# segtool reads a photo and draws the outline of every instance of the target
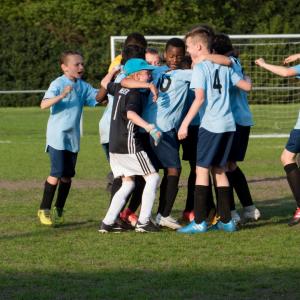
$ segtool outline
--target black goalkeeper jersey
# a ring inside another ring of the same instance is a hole
[[[108,84],[107,89],[108,93],[114,96],[111,119],[109,141],[109,153],[130,154],[134,154],[143,150],[142,144],[139,135],[139,127],[132,123],[127,117],[127,111],[133,111],[140,115],[141,115],[143,107],[143,97],[141,93],[138,89],[130,89],[122,87],[120,83],[114,83],[112,82]]]

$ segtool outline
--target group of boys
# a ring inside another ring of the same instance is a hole
[[[41,108],[50,108],[50,116],[47,129],[47,149],[51,162],[51,172],[45,183],[44,195],[38,213],[41,224],[52,225],[62,224],[64,207],[75,171],[76,160],[79,149],[79,119],[84,104],[93,106],[105,99],[108,92],[108,105],[99,124],[101,140],[111,167],[114,179],[112,183],[110,207],[100,225],[99,232],[117,232],[133,229],[137,232],[154,232],[159,230],[159,226],[171,228],[180,233],[202,233],[212,230],[237,231],[237,225],[241,220],[235,209],[233,194],[234,189],[243,207],[243,220],[256,220],[260,218],[260,211],[254,206],[246,179],[237,162],[244,159],[248,143],[250,128],[253,124],[246,93],[251,90],[251,82],[243,73],[240,62],[228,36],[214,33],[210,27],[204,25],[195,27],[186,34],[185,41],[175,38],[169,40],[166,45],[164,56],[167,65],[159,66],[158,57],[151,65],[145,61],[147,43],[142,35],[135,33],[129,36],[125,42],[123,51],[102,81],[100,90],[95,90],[81,79],[83,71],[82,56],[76,52],[67,52],[62,56],[61,65],[64,75],[52,82],[41,103]],[[300,223],[300,189],[296,183],[300,181],[300,171],[295,166],[295,156],[299,151],[300,130],[296,126],[282,157],[288,180],[298,205],[291,224]],[[179,153],[180,143],[183,148],[183,159],[188,160],[190,165],[187,200],[183,216],[189,224],[183,227],[170,215],[177,195],[181,164]],[[150,218],[159,180],[158,169],[163,169],[163,177],[160,184],[160,192],[158,209],[155,221]],[[255,62],[266,69],[283,76],[278,70],[271,67],[261,59]],[[51,207],[57,185],[59,185],[56,204],[51,212]],[[213,200],[212,184],[215,188],[216,205]],[[298,69],[294,67],[292,75],[299,74]],[[141,204],[140,212],[138,218],[135,213]],[[149,53],[153,56],[158,54],[152,49]],[[191,71],[189,64],[190,59],[193,67]]]

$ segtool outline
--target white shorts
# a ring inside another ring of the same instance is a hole
[[[110,165],[115,178],[118,177],[123,176],[127,177],[137,175],[147,175],[156,172],[146,152],[145,151],[141,151],[134,154],[127,154],[109,153]]]

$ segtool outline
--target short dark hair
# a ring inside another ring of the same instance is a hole
[[[182,48],[185,54],[185,44],[183,40],[179,38],[172,38],[168,40],[166,44],[165,51],[167,51],[169,47],[171,47]]]
[[[232,52],[234,49],[232,45],[232,43],[229,36],[223,33],[219,33],[215,35],[212,47],[214,51],[218,54],[222,54],[223,55],[227,53]]]
[[[68,50],[63,52],[62,52],[60,56],[60,64],[66,64],[67,60],[67,57],[73,55],[78,55],[82,57],[84,56],[78,51]]]
[[[132,58],[140,58],[145,59],[145,48],[142,48],[137,45],[129,45],[125,47],[124,48],[122,52],[122,59],[121,64],[124,65],[127,61],[128,60]]]
[[[192,64],[192,60],[190,55],[185,55],[182,60],[181,63],[180,68],[183,69],[191,69]]]
[[[124,43],[124,47],[128,46],[129,45],[136,45],[142,48],[146,49],[147,47],[147,42],[144,36],[141,34],[137,32],[132,32],[134,33],[129,34],[126,39]]]

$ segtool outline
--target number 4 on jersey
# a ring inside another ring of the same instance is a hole
[[[219,75],[219,71],[218,68],[215,72],[213,84],[213,88],[215,89],[219,89],[218,90],[221,95],[221,90],[222,86],[220,82]]]

